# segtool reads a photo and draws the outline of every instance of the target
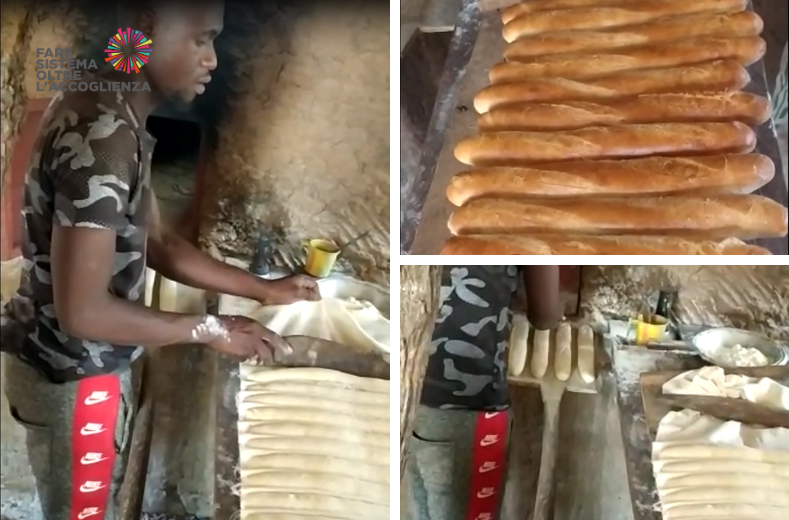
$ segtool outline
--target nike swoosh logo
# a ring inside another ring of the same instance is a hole
[[[104,461],[109,459],[104,457],[96,459],[91,459],[83,457],[81,459],[81,464],[86,465],[90,465],[98,463]]]
[[[483,498],[487,498],[493,496],[495,493],[495,491],[482,491],[478,493],[477,492],[477,497],[482,499]]]
[[[483,465],[479,470],[480,473],[484,473],[497,469],[497,465],[493,464],[495,465],[488,465],[490,466]]]
[[[105,431],[107,430],[103,428],[98,430],[87,429],[83,427],[80,431],[81,435],[86,436],[90,435],[94,435]]]
[[[86,485],[81,485],[83,486],[80,486],[80,491],[86,493],[90,492],[94,492],[102,489],[107,486],[89,487],[84,486]]]
[[[481,446],[484,447],[490,446],[497,443],[498,441],[498,439],[491,440],[483,439],[480,443]]]
[[[89,397],[84,400],[86,405],[93,405],[101,403],[109,400],[112,397],[105,397],[97,398]]]
[[[90,517],[100,514],[102,512],[99,510],[90,510],[92,511],[85,512],[81,512],[77,515],[78,520],[83,520]]]
[[[491,412],[486,412],[485,414],[485,418],[488,419],[492,418],[498,415],[501,412],[495,412],[489,413]]]

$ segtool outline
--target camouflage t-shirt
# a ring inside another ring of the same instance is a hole
[[[146,220],[151,202],[150,163],[155,142],[138,119],[121,92],[80,92],[58,93],[44,115],[25,182],[23,212],[24,230],[22,252],[25,262],[20,288],[5,310],[6,326],[10,322],[21,330],[17,355],[55,383],[108,373],[127,366],[142,350],[136,347],[88,341],[67,335],[61,330],[55,311],[50,260],[53,225],[115,230],[117,234],[114,270],[108,290],[113,296],[132,301],[141,301],[144,296],[146,241]]]
[[[434,408],[491,411],[507,409],[509,403],[506,376],[505,353],[511,330],[511,304],[517,288],[518,267],[512,266],[445,266],[442,271],[441,294],[441,305],[434,332],[421,401],[423,405]]]

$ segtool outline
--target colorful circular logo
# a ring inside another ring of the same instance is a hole
[[[117,70],[123,71],[129,74],[133,72],[138,73],[140,69],[148,62],[150,56],[152,41],[145,36],[142,32],[128,28],[124,31],[119,28],[116,35],[109,39],[108,46],[105,52],[109,56],[104,60],[108,62]]]

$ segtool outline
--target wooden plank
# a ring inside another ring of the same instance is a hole
[[[663,385],[671,379],[683,373],[683,370],[650,372],[642,374],[640,379],[644,409],[650,434],[653,440],[660,420],[670,411],[671,406],[660,398]],[[761,367],[754,368],[724,369],[726,374],[738,374],[760,378],[765,377],[773,379],[784,385],[789,385],[789,376],[785,367]]]
[[[473,99],[477,92],[489,84],[488,69],[502,59],[505,43],[501,35],[502,24],[498,12],[484,12],[482,16],[480,29],[465,73],[460,81],[458,98],[454,105],[454,110],[442,140],[443,146],[437,153],[435,171],[431,177],[422,181],[430,183],[412,243],[409,248],[407,240],[402,247],[410,254],[419,255],[438,254],[443,244],[451,236],[447,227],[447,222],[454,208],[445,197],[445,190],[452,176],[468,168],[454,158],[453,150],[456,143],[477,133],[476,119],[477,115],[473,107]],[[781,160],[779,145],[772,123],[768,123],[756,129],[759,144],[756,151],[772,158],[780,172]],[[755,193],[775,200],[785,206],[789,205],[786,181],[779,173],[771,182]],[[767,97],[768,90],[763,61],[748,68],[753,81],[743,90]],[[789,255],[789,245],[785,238],[752,241],[757,245],[766,248],[776,255]],[[425,149],[425,155],[431,153],[431,149]],[[427,164],[432,162],[426,158],[422,161]]]

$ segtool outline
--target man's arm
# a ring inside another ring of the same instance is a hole
[[[530,323],[536,328],[542,330],[547,330],[555,328],[563,318],[563,311],[560,304],[560,291],[559,266],[522,266],[527,300],[527,315]]]
[[[193,333],[204,317],[196,315],[189,315],[157,311],[112,295],[108,290],[114,266],[116,231],[107,229],[94,229],[56,225],[53,231],[51,263],[55,311],[61,329],[69,335],[87,340],[108,342],[113,344],[152,347],[194,342]]]
[[[148,220],[147,265],[165,277],[183,284],[209,291],[265,301],[269,282],[258,277],[242,269],[215,259],[162,225],[156,195],[151,191]]]
[[[60,328],[68,334],[83,339],[125,345],[153,347],[194,341],[191,333],[204,320],[202,316],[159,312],[115,296],[110,291],[111,281],[116,268],[116,240],[119,233],[127,231],[130,189],[136,182],[137,168],[132,158],[137,150],[136,138],[127,125],[119,125],[110,136],[90,139],[90,125],[84,123],[64,134],[70,138],[69,144],[55,143],[54,147],[78,150],[78,154],[72,158],[66,156],[59,159],[60,165],[53,175],[54,205],[53,227],[50,260],[55,312]],[[85,142],[74,145],[75,138]]]

